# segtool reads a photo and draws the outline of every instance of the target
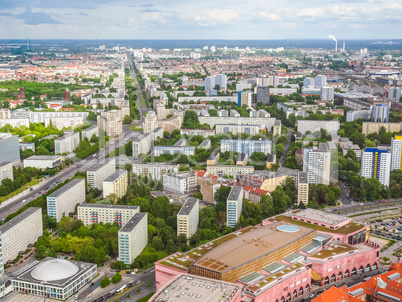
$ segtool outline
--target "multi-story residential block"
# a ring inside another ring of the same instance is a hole
[[[361,177],[372,178],[377,179],[380,183],[386,186],[389,186],[390,175],[391,161],[391,153],[386,150],[381,150],[374,148],[367,148],[362,152],[361,169]]]
[[[213,101],[222,102],[232,102],[237,104],[238,100],[238,99],[237,95],[233,96],[199,96],[195,97],[191,96],[192,97],[188,96],[179,97],[178,100],[179,104],[181,104],[185,101],[187,102],[194,101],[195,103],[200,102],[209,102]]]
[[[327,79],[325,75],[319,75],[314,78],[314,86],[317,87],[322,87],[326,86],[327,82]]]
[[[201,124],[208,124],[212,129],[215,125],[220,124],[225,124],[248,125],[259,125],[262,127],[266,126],[265,127],[266,129],[271,130],[275,123],[276,119],[276,118],[269,117],[271,118],[266,118],[258,117],[260,118],[244,117],[239,117],[241,118],[235,117],[220,116],[216,117],[210,116],[209,117],[205,116],[199,116],[198,118]]]
[[[238,106],[240,107],[245,106],[249,107],[251,106],[252,98],[252,92],[250,91],[239,91],[238,94]]]
[[[294,93],[297,92],[297,88],[269,88],[269,91],[270,95],[280,95],[284,96],[285,95],[289,95]]]
[[[4,297],[5,289],[4,270],[3,256],[2,247],[2,235],[0,231],[0,299],[1,299]]]
[[[346,114],[346,121],[353,121],[359,119],[363,119],[368,120],[371,118],[372,110],[368,110],[362,110],[348,111]]]
[[[315,85],[315,79],[311,77],[305,77],[307,78],[303,79],[303,86],[306,87],[314,87]]]
[[[188,240],[194,235],[198,227],[199,219],[199,203],[198,199],[194,198],[188,198],[180,210],[177,215],[177,235],[184,234]]]
[[[47,198],[47,212],[49,216],[55,218],[59,223],[63,216],[67,216],[71,213],[75,212],[76,205],[85,202],[85,179],[81,178],[75,178],[68,183],[51,194]]]
[[[117,171],[108,177],[103,181],[103,195],[104,197],[108,197],[109,195],[114,194],[119,198],[121,198],[126,194],[128,185],[128,173],[125,169],[124,171]]]
[[[204,86],[205,91],[209,91],[214,89],[215,85],[215,77],[211,76],[207,76],[204,81],[206,82],[204,82],[205,84],[205,88]]]
[[[353,150],[355,153],[357,158],[361,159],[361,150],[359,146],[355,144],[345,144],[341,146],[342,150],[343,156],[347,156],[346,155],[349,150]]]
[[[44,123],[49,122],[52,118],[52,121],[61,118],[69,118],[73,120],[74,119],[81,121],[81,122],[86,120],[89,114],[89,112],[77,112],[73,111],[67,112],[57,112],[45,111],[41,112],[37,111],[23,111],[15,113],[23,117],[25,117],[28,112],[29,121],[32,123]]]
[[[244,199],[246,199],[254,203],[259,204],[263,195],[267,195],[268,191],[259,189],[260,188],[256,188],[249,186],[245,186],[243,189],[244,195]]]
[[[20,150],[24,151],[29,150],[31,150],[35,152],[35,144],[33,143],[21,143],[20,141],[19,146]]]
[[[150,162],[148,163],[135,163],[131,166],[133,166],[133,173],[137,175],[140,175],[149,176],[153,179],[160,181],[163,179],[163,175],[166,174],[174,173],[178,173],[180,169],[180,164],[159,163],[157,162]]]
[[[26,118],[3,118],[5,119],[0,119],[0,128],[3,127],[8,124],[9,125],[13,127],[13,128],[16,127],[21,128],[19,127],[25,126],[29,128],[30,121]]]
[[[250,83],[237,83],[236,86],[236,91],[237,91],[250,90],[252,88],[252,84]]]
[[[91,139],[94,134],[97,137],[99,137],[99,127],[96,125],[94,125],[81,131],[81,138],[83,141],[86,137],[89,141]]]
[[[401,100],[402,92],[402,88],[400,87],[389,87],[388,90],[388,99],[393,101],[400,102]]]
[[[151,134],[149,133],[144,133],[146,134],[141,134],[137,137],[133,139],[132,144],[132,148],[133,156],[136,160],[138,158],[140,154],[144,154],[147,155],[152,149],[153,145],[153,141],[151,138]]]
[[[379,134],[381,128],[384,127],[387,133],[388,132],[400,132],[402,129],[402,123],[395,123],[375,122],[363,122],[362,129],[362,133],[366,136],[372,133],[375,133]]]
[[[247,154],[250,158],[254,152],[261,152],[266,154],[271,153],[271,149],[272,143],[270,140],[240,140],[226,139],[222,139],[221,142],[221,152],[229,151],[243,154]]]
[[[288,177],[292,178],[297,187],[298,175],[298,170],[289,169],[285,168],[284,170],[282,167],[281,171],[276,172],[266,171],[258,171],[245,175],[244,174],[240,180],[240,183],[243,187],[250,186],[264,190],[270,192],[274,191],[278,187],[276,186],[281,186]]]
[[[218,162],[220,158],[220,153],[216,152],[212,152],[210,156],[209,156],[207,160],[207,164],[208,166],[212,165],[216,165]]]
[[[226,90],[227,88],[227,75],[225,74],[217,74],[219,75],[215,76],[215,85],[219,85],[221,91],[222,90]]]
[[[24,167],[33,167],[39,169],[43,169],[50,168],[52,169],[58,166],[62,163],[62,159],[61,156],[43,155],[34,155],[30,157],[25,159],[24,159],[23,163]]]
[[[110,223],[112,224],[116,222],[117,224],[121,226],[127,223],[134,215],[140,211],[140,209],[138,206],[118,205],[96,204],[82,203],[77,207],[78,215],[78,219],[82,221],[85,225],[89,225],[103,223],[103,224]]]
[[[321,87],[320,93],[320,97],[322,101],[327,101],[331,102],[334,101],[334,87],[330,87],[326,86],[325,87]]]
[[[59,138],[55,139],[54,144],[55,142],[55,153],[58,154],[70,153],[74,152],[75,148],[79,145],[80,141],[80,133],[78,132],[67,132],[65,131],[63,136]]]
[[[282,127],[281,122],[280,120],[276,120],[273,125],[272,130],[273,136],[281,135],[281,129]]]
[[[18,136],[6,134],[0,136],[0,162],[9,162],[14,163],[19,162],[20,158],[19,144],[19,140]]]
[[[207,173],[210,174],[220,177],[226,176],[230,176],[236,179],[240,179],[243,175],[249,174],[254,172],[254,166],[247,166],[225,165],[213,165],[211,166],[207,166]]]
[[[0,119],[6,119],[11,118],[10,110],[7,108],[3,109],[0,109]]]
[[[2,246],[3,262],[6,264],[16,258],[19,252],[24,251],[28,248],[29,245],[33,245],[43,234],[42,215],[42,209],[37,207],[31,207],[2,225],[0,227]]]
[[[155,156],[159,156],[163,154],[173,154],[171,155],[178,154],[183,154],[187,156],[194,155],[195,153],[195,147],[193,146],[154,146],[154,154]]]
[[[93,166],[87,170],[87,183],[89,188],[96,188],[100,190],[103,190],[103,181],[116,172],[116,162],[115,158],[112,158],[107,161],[98,163]]]
[[[3,179],[8,179],[6,178],[13,180],[13,167],[12,163],[2,162],[4,163],[0,163],[0,184]]]
[[[211,147],[211,140],[207,139],[205,139],[205,141],[204,139],[198,147],[199,148],[210,149]]]
[[[215,130],[201,129],[180,129],[180,133],[181,135],[196,136],[201,136],[205,138],[210,136],[214,136],[215,134]]]
[[[315,131],[320,131],[320,129],[324,129],[331,133],[336,133],[340,129],[340,125],[339,121],[332,121],[312,120],[298,120],[297,123],[297,129],[299,133],[305,134],[308,130],[312,133],[317,132]]]
[[[227,199],[226,220],[226,225],[233,228],[235,227],[237,223],[242,211],[243,189],[243,188],[238,186],[236,187],[232,187],[232,188]]]
[[[307,172],[301,172],[301,170],[298,174],[298,187],[297,185],[298,191],[298,198],[297,200],[299,206],[302,202],[305,206],[306,205],[308,204],[309,188],[308,176]]]
[[[153,131],[154,129],[158,127],[158,121],[157,116],[155,111],[148,111],[144,119],[144,122],[143,133],[149,133]]]
[[[163,189],[174,193],[186,194],[192,192],[194,192],[197,188],[197,176],[191,172],[181,172],[183,173],[178,173],[164,174],[163,177]]]
[[[391,171],[394,170],[402,170],[402,136],[395,136],[391,141]]]
[[[131,218],[118,232],[119,251],[119,255],[118,260],[123,262],[128,265],[132,264],[137,256],[140,255],[143,250],[146,246],[148,242],[148,222],[147,213],[140,212],[135,214]]]
[[[202,200],[208,203],[213,204],[215,203],[214,197],[217,190],[218,189],[220,188],[221,184],[209,178],[201,178],[199,179],[200,191],[202,195]]]
[[[260,126],[258,125],[246,125],[226,124],[217,124],[216,127],[216,134],[227,134],[231,133],[235,135],[239,134],[244,133],[251,135],[254,135],[259,133]]]
[[[310,149],[304,149],[303,164],[303,171],[307,172],[308,184],[322,184],[329,185],[330,181],[331,165],[331,151],[330,151],[327,143],[319,143],[319,147],[317,147]]]
[[[85,118],[77,116],[78,117],[46,117],[44,118],[45,122],[45,127],[47,127],[51,125],[56,127],[56,128],[60,130],[64,128],[68,128],[70,127],[74,129],[76,126],[85,124]]]
[[[115,137],[120,135],[122,132],[122,120],[121,111],[119,110],[112,110],[110,111],[102,112],[100,116],[97,117],[97,122],[99,129],[105,131],[107,136]]]
[[[372,122],[388,123],[389,121],[389,109],[390,109],[389,105],[385,104],[377,104],[371,107],[372,110],[371,117]]]

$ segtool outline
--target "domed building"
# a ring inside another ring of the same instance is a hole
[[[27,265],[21,269],[12,274],[12,284],[13,290],[22,293],[49,297],[64,300],[66,299],[75,293],[82,287],[96,277],[97,273],[97,268],[96,264],[52,258],[48,257],[41,261],[36,261]]]

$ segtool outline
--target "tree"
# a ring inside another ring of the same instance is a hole
[[[220,188],[216,190],[214,198],[217,203],[220,202],[226,204],[227,199],[231,190],[231,187],[223,186],[220,187]]]
[[[89,111],[87,118],[88,121],[96,121],[97,119],[97,117],[95,113],[91,111]]]
[[[122,280],[122,277],[120,273],[119,272],[115,272],[117,273],[112,277],[111,282],[113,283],[117,283]]]
[[[104,288],[110,284],[111,282],[108,276],[106,276],[100,283],[101,288]]]
[[[133,118],[129,115],[125,115],[127,116],[124,116],[123,120],[123,124],[131,124],[133,122]]]

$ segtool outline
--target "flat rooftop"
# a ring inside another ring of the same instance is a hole
[[[53,160],[51,161],[57,160],[61,158],[61,156],[53,155],[55,156],[49,155],[35,155],[31,156],[25,159],[26,160]]]
[[[101,168],[108,164],[111,164],[115,165],[115,158],[110,159],[109,161],[101,162],[98,163],[89,168],[87,171],[94,172],[95,172]]]
[[[121,232],[131,232],[144,217],[145,217],[146,220],[147,214],[148,213],[139,212],[141,213],[137,213],[118,231]]]
[[[232,187],[232,188],[228,196],[227,200],[230,201],[235,201],[239,200],[239,196],[242,194],[243,190],[243,188],[239,186],[235,187]]]
[[[315,221],[335,226],[341,223],[351,221],[351,218],[327,212],[309,208],[292,215],[292,217],[297,217]]]
[[[117,209],[134,210],[139,209],[139,206],[120,205],[115,205],[101,204],[97,204],[83,203],[79,205],[78,208],[100,208],[105,209],[103,208],[112,209]]]
[[[188,198],[180,210],[177,215],[189,215],[193,208],[194,208],[198,201],[198,199],[194,198]]]
[[[54,192],[52,194],[48,195],[48,199],[50,197],[58,197],[66,192],[72,188],[76,185],[81,182],[84,182],[85,184],[85,179],[83,178],[76,178],[71,181]]]
[[[324,248],[317,252],[309,256],[309,257],[318,258],[322,259],[334,256],[352,251],[357,250],[356,248],[350,245],[343,243],[339,241],[334,241],[324,246]]]
[[[104,180],[104,181],[108,182],[107,181],[111,182],[114,181],[122,175],[127,173],[127,171],[123,170],[125,171],[117,171],[115,172]]]
[[[4,233],[27,218],[31,215],[37,212],[37,211],[41,211],[42,209],[38,207],[31,207],[26,210],[0,226],[0,233]]]
[[[248,262],[273,252],[316,231],[306,227],[296,227],[297,231],[281,231],[277,229],[278,226],[283,225],[288,225],[287,223],[275,222],[269,225],[258,227],[253,230],[231,239],[212,249],[200,258],[193,265],[221,273],[230,270],[235,267],[242,265]]]
[[[308,183],[308,176],[307,172],[299,172],[298,177],[298,182],[302,184],[304,184]]]
[[[201,302],[223,302],[221,301],[229,302],[234,301],[239,294],[240,296],[241,286],[233,283],[229,283],[197,276],[186,274],[181,274],[172,281],[168,283],[157,292],[149,301],[150,302]],[[230,296],[234,293],[233,297]]]

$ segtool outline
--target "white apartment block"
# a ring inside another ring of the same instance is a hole
[[[330,181],[331,159],[331,153],[326,143],[319,143],[319,148],[304,149],[303,171],[307,172],[308,182],[310,184],[322,184],[329,185]]]
[[[37,207],[31,207],[12,219],[0,226],[1,239],[2,245],[3,262],[4,264],[15,259],[20,251],[25,251],[29,245],[33,245],[43,234],[42,215],[42,209]]]
[[[95,125],[81,131],[81,138],[83,141],[86,137],[89,141],[93,135],[99,137],[99,127],[96,125]]]
[[[180,129],[180,134],[183,135],[194,136],[201,136],[205,138],[210,136],[214,136],[215,134],[215,130],[199,129]]]
[[[163,154],[172,154],[170,155],[179,154],[183,154],[187,156],[194,155],[195,153],[195,147],[193,146],[154,146],[154,153],[153,151],[154,156],[159,156]]]
[[[402,136],[394,136],[396,137],[392,138],[391,145],[391,171],[396,170],[402,170]]]
[[[137,213],[139,213],[140,209],[138,206],[118,205],[95,204],[83,203],[78,206],[78,219],[82,221],[85,225],[89,225],[102,223],[104,224],[108,223],[112,224],[116,222],[117,224],[121,226],[125,224]]]
[[[213,101],[224,102],[232,102],[237,104],[238,100],[238,96],[237,95],[235,96],[187,96],[179,97],[178,100],[179,105],[185,101],[187,102],[194,101],[196,104],[198,101],[203,102],[209,102]]]
[[[305,205],[308,205],[309,189],[308,176],[307,172],[299,172],[298,175],[298,181],[297,185],[298,191],[298,204],[299,206],[301,202],[302,203]]]
[[[19,136],[9,134],[5,134],[1,133],[0,140],[0,162],[12,162],[12,163],[21,161],[20,160],[19,140]]]
[[[305,134],[308,130],[312,133],[317,132],[315,131],[320,131],[320,129],[324,129],[331,133],[335,133],[340,129],[340,125],[339,121],[331,121],[311,120],[298,120],[297,123],[297,129],[299,133]]]
[[[3,179],[8,179],[6,178],[13,180],[13,167],[12,163],[2,162],[4,163],[0,163],[0,184]]]
[[[234,178],[239,178],[243,175],[249,174],[254,172],[254,166],[247,166],[227,165],[209,165],[211,166],[207,166],[207,174],[211,174],[220,177],[226,176],[230,176]]]
[[[183,173],[168,174],[164,174],[163,177],[163,189],[174,193],[187,194],[187,193],[195,191],[197,187],[197,176],[194,174],[190,172],[181,172]]]
[[[234,228],[236,225],[238,221],[242,211],[242,210],[243,188],[238,186],[236,187],[232,187],[232,188],[227,199],[226,223],[227,226]]]
[[[121,110],[112,110],[110,111],[102,112],[101,115],[97,117],[97,124],[100,130],[101,130],[105,131],[107,136],[115,137],[121,134],[123,130],[122,127],[122,116]]]
[[[391,153],[385,150],[381,150],[374,148],[367,148],[362,152],[361,169],[361,176],[367,178],[373,178],[378,180],[382,185],[389,186],[390,175],[391,161]]]
[[[108,197],[109,195],[114,194],[119,198],[121,198],[126,194],[128,185],[128,172],[124,170],[125,171],[117,171],[103,181],[103,195],[104,197]]]
[[[102,162],[95,165],[88,169],[87,174],[87,183],[89,188],[96,188],[100,190],[103,190],[103,181],[114,173],[116,172],[116,165],[115,158],[111,158],[110,160],[106,162]]]
[[[231,133],[235,135],[239,134],[244,133],[251,135],[255,135],[259,133],[260,126],[258,125],[243,125],[223,124],[217,124],[215,130],[216,128],[216,134],[227,134]]]
[[[118,232],[119,255],[118,260],[123,262],[126,264],[132,264],[137,256],[140,255],[143,250],[146,246],[148,242],[148,222],[147,213],[140,213],[135,214]]]
[[[271,148],[272,142],[269,140],[240,140],[226,139],[222,139],[221,142],[221,152],[231,151],[232,152],[236,152],[240,154],[246,154],[250,157],[255,152],[261,152],[267,154],[271,153]]]
[[[78,132],[66,132],[65,130],[64,135],[65,136],[55,139],[54,144],[55,142],[55,153],[58,154],[70,153],[74,152],[75,148],[79,145],[80,141],[80,133]]]
[[[328,101],[332,102],[334,99],[334,87],[329,87],[325,86],[327,87],[321,87],[320,94],[321,100],[324,101]]]
[[[0,299],[4,297],[5,289],[5,284],[3,279],[4,275],[4,265],[3,260],[2,243],[2,235],[0,231]]]
[[[136,160],[139,156],[139,154],[149,154],[149,153],[152,149],[153,145],[153,141],[151,137],[151,133],[147,133],[145,134],[141,134],[137,137],[133,139],[132,144],[132,150],[133,156]]]
[[[61,156],[43,155],[34,155],[30,157],[25,159],[24,158],[23,164],[24,168],[27,167],[33,167],[39,169],[43,169],[50,168],[52,169],[58,166],[62,163],[62,159]]]
[[[183,234],[186,235],[186,238],[189,239],[194,235],[198,227],[199,219],[199,203],[198,199],[192,198],[188,198],[180,210],[177,215],[177,235]]]
[[[133,164],[133,172],[134,174],[139,175],[150,176],[152,179],[160,181],[163,179],[163,175],[166,174],[174,173],[178,173],[180,169],[180,164],[158,163],[137,163]]]
[[[46,111],[42,112],[33,111],[29,111],[28,114],[30,123],[45,123],[45,120],[63,118],[72,118],[72,119],[76,118],[78,120],[86,120],[89,114],[89,112],[50,112]],[[27,112],[21,111],[22,112],[17,112],[17,114],[26,115]]]
[[[85,119],[82,117],[77,117],[61,117],[57,118],[53,117],[53,118],[46,117],[45,120],[45,127],[47,127],[52,124],[54,126],[58,129],[60,130],[64,128],[69,128],[70,126],[73,130],[76,126],[85,124]]]
[[[153,131],[154,129],[158,127],[158,123],[157,116],[155,111],[148,111],[144,119],[144,122],[143,133],[149,133]]]
[[[63,216],[67,216],[71,213],[75,213],[75,208],[77,204],[85,203],[86,192],[85,191],[85,179],[81,178],[75,178],[65,185],[51,194],[47,198],[47,208],[48,215],[54,218],[59,222]]]
[[[3,127],[8,124],[12,126],[13,128],[16,127],[21,128],[19,127],[25,126],[29,128],[30,121],[26,118],[7,118],[3,119],[0,119],[0,128]]]
[[[258,117],[260,118],[244,117],[212,117],[200,116],[198,118],[201,124],[208,124],[212,129],[215,125],[220,124],[224,124],[247,125],[259,125],[262,127],[266,126],[264,127],[270,131],[275,124],[276,118],[266,118]]]

